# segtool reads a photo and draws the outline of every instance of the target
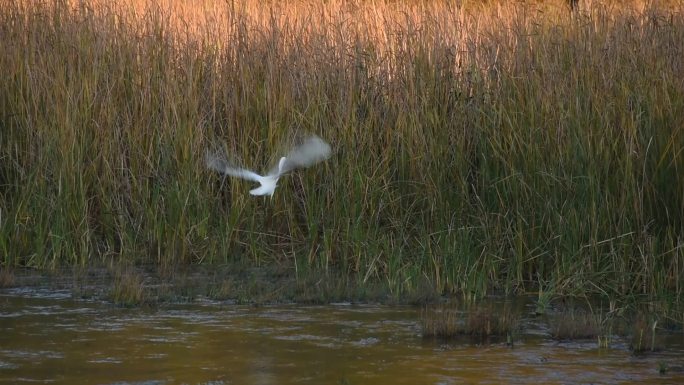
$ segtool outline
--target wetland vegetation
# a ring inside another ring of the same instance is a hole
[[[108,268],[114,283],[109,294],[115,302],[145,302],[145,277],[129,267],[156,269],[162,277],[195,265],[214,272],[272,269],[285,279],[273,280],[217,278],[213,293],[249,300],[251,281],[256,293],[269,293],[274,301],[299,290],[315,302],[340,298],[397,298],[428,302],[444,294],[474,300],[495,292],[510,295],[538,292],[540,310],[561,298],[601,298],[617,309],[647,303],[670,321],[683,322],[684,242],[684,6],[676,2],[584,2],[570,15],[566,2],[442,1],[328,1],[164,2],[37,1],[8,0],[0,12],[0,285],[12,285],[12,269]],[[225,179],[204,168],[204,151],[218,144],[251,167],[264,164],[292,132],[313,132],[332,144],[334,156],[319,167],[300,171],[283,180],[273,200],[256,199],[248,194],[248,182]],[[649,319],[636,344],[650,347]],[[270,287],[268,282],[289,282],[290,290]]]

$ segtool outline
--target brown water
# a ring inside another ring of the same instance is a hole
[[[595,341],[559,343],[549,338],[544,326],[531,317],[525,321],[526,328],[512,349],[504,344],[480,346],[469,343],[446,344],[421,338],[419,312],[416,308],[342,304],[325,306],[284,305],[268,307],[248,307],[208,302],[163,306],[156,309],[123,309],[104,302],[74,300],[68,291],[5,289],[0,292],[0,384],[45,383],[60,384],[408,384],[515,383],[565,384],[570,383],[684,383],[684,347],[681,334],[671,334],[666,350],[641,357],[631,355],[625,343],[617,340],[610,349],[598,349]],[[658,373],[659,362],[675,369],[663,375]]]

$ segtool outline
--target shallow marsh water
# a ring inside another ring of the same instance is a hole
[[[205,301],[148,308],[119,308],[105,302],[73,299],[69,291],[13,288],[0,290],[0,384],[38,383],[73,384],[444,384],[481,383],[684,383],[684,373],[675,369],[659,375],[659,364],[678,369],[684,366],[684,345],[681,333],[667,336],[668,344],[665,350],[640,357],[631,354],[625,341],[617,339],[609,349],[598,349],[595,341],[559,343],[551,339],[545,326],[530,316],[523,320],[525,327],[512,348],[499,344],[446,343],[421,338],[420,311],[416,308],[341,304],[322,306],[287,305],[252,307]]]

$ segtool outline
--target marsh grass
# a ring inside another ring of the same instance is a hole
[[[558,340],[566,340],[593,339],[599,341],[605,340],[608,334],[603,327],[602,316],[588,311],[573,309],[557,313],[549,316],[549,324],[551,337]]]
[[[145,303],[147,297],[147,290],[145,286],[143,275],[135,269],[131,268],[121,267],[114,272],[114,278],[108,296],[109,300],[120,306],[128,307],[139,306]]]
[[[634,318],[634,321],[630,333],[630,341],[629,346],[634,354],[642,354],[662,350],[662,342],[657,337],[658,321],[653,314],[638,313]]]
[[[460,308],[452,304],[438,305],[426,306],[421,314],[422,335],[425,338],[452,339],[462,337],[470,337],[475,338],[479,341],[485,341],[491,338],[506,338],[510,342],[514,333],[519,326],[518,315],[514,314],[509,307],[505,305],[483,304]]]
[[[567,282],[555,294],[583,292],[612,297],[635,295],[681,303],[684,259],[682,244],[684,141],[684,11],[677,2],[583,2],[570,18],[565,2],[384,2],[326,1],[166,2],[8,1],[0,9],[0,256],[2,265],[47,268],[114,260],[118,263],[153,264],[165,271],[182,264],[222,264],[239,258],[259,267],[270,264],[335,271],[359,285],[384,284],[396,297],[417,291],[427,280],[437,293],[459,293],[476,298],[495,290],[514,294],[535,288],[538,282]],[[323,165],[288,176],[271,202],[252,198],[244,181],[225,179],[204,169],[202,156],[210,146],[221,146],[250,167],[262,166],[291,132],[314,132],[331,143],[336,155]],[[122,297],[138,298],[137,280],[122,280]]]
[[[15,281],[15,278],[13,272],[9,269],[11,268],[0,268],[0,288],[2,288],[9,287],[13,285]]]

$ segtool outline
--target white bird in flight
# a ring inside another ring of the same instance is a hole
[[[281,157],[277,165],[267,174],[263,176],[244,168],[235,167],[229,164],[229,162],[211,153],[207,153],[206,158],[206,164],[208,168],[230,176],[242,178],[260,183],[260,187],[250,190],[250,194],[256,196],[261,196],[268,195],[272,197],[278,181],[281,176],[287,172],[297,168],[305,168],[327,159],[331,156],[331,150],[330,145],[317,136],[312,135],[304,140],[301,144],[295,147],[285,156]]]

